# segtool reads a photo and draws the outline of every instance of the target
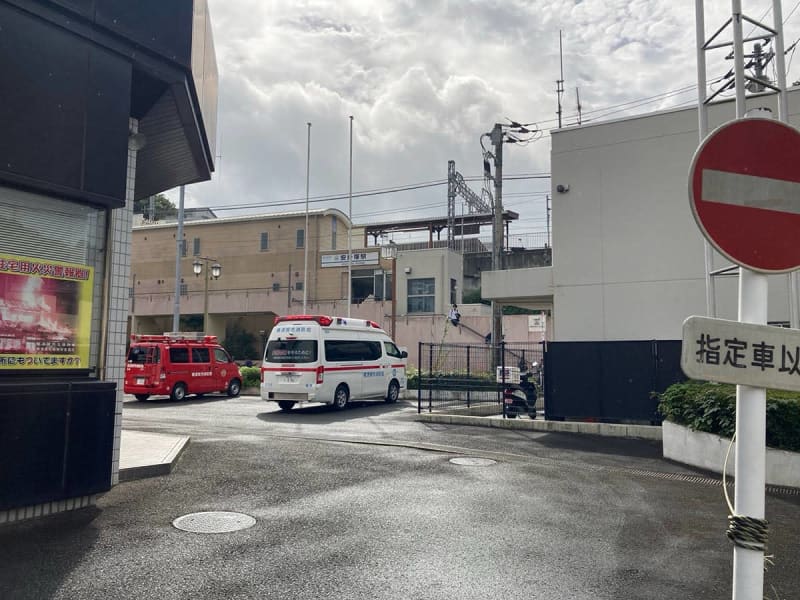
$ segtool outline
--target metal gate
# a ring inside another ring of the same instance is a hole
[[[537,384],[540,399],[542,395],[542,369],[543,347],[541,343],[501,343],[496,345],[484,344],[447,344],[419,342],[418,411],[443,411],[455,413],[479,415],[499,414],[503,413],[503,390],[518,377],[520,372],[533,371],[537,376]]]
[[[605,422],[627,422],[651,424],[660,424],[661,418],[657,411],[658,401],[653,394],[663,391],[673,383],[686,380],[680,366],[681,340],[649,340],[645,341],[606,341],[548,342],[546,355],[547,369],[545,378],[548,395],[545,417],[549,420],[587,420]]]

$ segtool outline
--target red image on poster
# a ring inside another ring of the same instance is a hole
[[[0,368],[87,368],[91,302],[91,269],[44,261],[27,261],[20,257],[0,256]]]

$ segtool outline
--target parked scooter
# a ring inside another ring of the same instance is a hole
[[[526,414],[532,419],[536,419],[536,410],[537,392],[535,382],[538,377],[536,373],[538,364],[534,361],[530,366],[530,370],[522,370],[520,374],[520,384],[508,384],[504,391],[505,417],[512,418]]]

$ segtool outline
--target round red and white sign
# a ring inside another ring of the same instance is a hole
[[[694,156],[689,173],[689,200],[696,222],[707,239],[719,252],[737,264],[759,272],[776,273],[791,271],[800,267],[800,132],[791,126],[776,120],[757,118],[744,118],[727,123],[715,130],[701,143]]]

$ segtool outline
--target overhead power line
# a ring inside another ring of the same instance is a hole
[[[391,187],[381,188],[352,193],[352,198],[365,197],[395,193],[439,186],[447,184],[447,179]],[[220,206],[210,206],[209,209],[217,211],[238,210],[256,208],[278,207],[306,203],[305,197],[269,202],[244,203]],[[329,202],[349,198],[350,194],[333,194],[310,197],[308,203],[316,203]],[[511,175],[503,178],[507,180],[550,179],[550,174],[541,173],[539,174],[531,174]],[[464,177],[468,181],[482,180],[482,177]]]

